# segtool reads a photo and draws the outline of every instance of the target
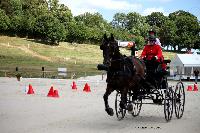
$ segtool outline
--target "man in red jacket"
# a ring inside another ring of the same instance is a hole
[[[147,91],[150,92],[151,90],[155,90],[156,82],[161,82],[160,80],[161,78],[156,76],[158,71],[166,70],[166,66],[163,62],[164,58],[162,54],[162,50],[160,46],[156,44],[156,40],[155,36],[149,36],[148,40],[148,44],[146,45],[145,46],[140,57],[142,59],[145,61],[147,72],[146,82],[143,84],[147,87]],[[158,98],[155,99],[158,100]],[[157,102],[155,101],[154,101],[155,103]],[[162,65],[159,65],[160,64]],[[160,68],[161,67],[163,68]],[[160,103],[160,100],[159,101]]]
[[[142,59],[151,60],[156,60],[158,62],[162,62],[163,60],[162,50],[160,46],[158,45],[156,45],[156,38],[154,36],[150,36],[149,39],[149,43],[146,45],[145,46],[143,50],[140,58]]]

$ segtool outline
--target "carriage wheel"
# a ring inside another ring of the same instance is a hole
[[[173,94],[172,87],[168,87],[165,92],[164,107],[164,112],[166,121],[170,121],[172,117],[173,111]]]
[[[121,98],[121,93],[117,92],[115,101],[115,105],[116,115],[118,119],[118,120],[122,120],[124,118],[126,111],[126,109],[122,109],[120,106]]]
[[[183,84],[181,81],[177,83],[174,94],[174,104],[176,117],[179,119],[183,116],[185,101],[185,93]]]
[[[134,100],[132,101],[133,105],[133,109],[132,116],[135,117],[139,115],[141,110],[142,104],[142,99],[136,99],[138,100]]]

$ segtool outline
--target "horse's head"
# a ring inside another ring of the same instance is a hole
[[[119,59],[121,56],[119,48],[117,41],[113,40],[110,40],[109,43],[109,55],[111,59]]]
[[[121,65],[120,65],[122,60],[122,56],[119,49],[118,43],[114,38],[112,33],[111,35],[108,42],[108,44],[109,48],[108,46],[109,51],[108,49],[110,61],[110,65],[109,65],[112,70],[120,69]]]
[[[107,34],[104,34],[102,42],[101,46],[100,44],[100,49],[103,50],[104,64],[108,66],[111,64],[111,60],[115,60],[120,58],[121,55],[119,51],[118,43],[115,39],[112,33],[111,35],[108,39],[106,35]]]

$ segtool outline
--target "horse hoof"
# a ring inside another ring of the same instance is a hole
[[[111,108],[106,108],[105,111],[109,114],[107,115],[113,116],[114,114],[113,109]]]

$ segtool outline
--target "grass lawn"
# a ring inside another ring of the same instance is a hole
[[[5,73],[2,71],[6,70],[10,72],[6,73],[11,76],[14,76],[16,73],[15,69],[18,67],[21,74],[25,77],[41,77],[42,73],[42,67],[44,67],[46,71],[52,71],[48,73],[50,78],[57,75],[57,67],[65,67],[70,74],[67,76],[71,77],[69,76],[74,73],[78,76],[76,77],[84,76],[100,74],[101,72],[96,69],[97,64],[101,64],[103,60],[102,55],[102,51],[100,50],[98,45],[78,44],[73,44],[65,42],[61,42],[59,46],[52,46],[39,43],[35,42],[34,40],[30,40],[25,38],[12,37],[4,36],[0,36],[0,76],[4,76]],[[165,52],[164,53],[165,58],[170,59],[174,57],[175,53]],[[130,55],[130,51],[120,47],[120,50],[123,54]]]

